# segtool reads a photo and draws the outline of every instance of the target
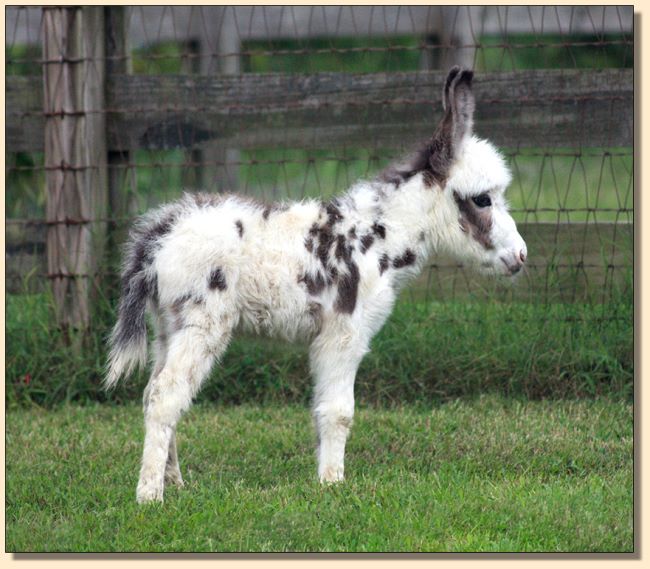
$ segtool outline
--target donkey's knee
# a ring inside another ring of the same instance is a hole
[[[353,403],[350,404],[346,402],[343,404],[338,403],[332,404],[322,403],[317,405],[313,410],[314,418],[319,434],[327,433],[347,435],[353,423],[354,410]]]

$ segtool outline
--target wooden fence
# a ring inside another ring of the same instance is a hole
[[[538,5],[506,6],[410,6],[406,5],[358,6],[241,6],[234,7],[177,6],[142,6],[130,8],[125,19],[126,30],[131,47],[141,47],[156,41],[190,42],[210,35],[215,39],[229,25],[233,26],[238,41],[275,39],[279,38],[302,39],[319,37],[334,38],[356,36],[445,35],[458,38],[458,29],[467,29],[474,45],[482,35],[508,36],[512,34],[531,33],[541,37],[550,34],[588,34],[598,36],[613,33],[632,34],[633,20],[633,7],[621,5],[542,6]],[[6,19],[6,33],[18,44],[40,43],[42,18],[38,8],[20,8],[7,6]],[[210,43],[216,53],[218,44],[216,39]],[[221,22],[224,16],[228,18],[228,22]]]
[[[88,7],[44,7],[41,24],[43,77],[9,77],[6,83],[6,152],[44,152],[47,207],[45,222],[18,227],[9,220],[7,235],[7,277],[33,272],[46,275],[52,283],[62,326],[88,326],[92,291],[101,271],[99,264],[112,219],[128,218],[133,212],[120,190],[134,150],[182,148],[190,152],[211,152],[208,162],[231,161],[234,152],[249,148],[271,147],[314,148],[367,145],[371,140],[373,147],[402,148],[429,136],[438,116],[439,95],[445,71],[365,74],[336,73],[296,74],[238,74],[237,66],[221,64],[218,75],[196,74],[153,76],[129,74],[128,57],[129,43],[145,42],[131,28],[146,36],[152,23],[140,10]],[[476,76],[477,108],[476,132],[505,148],[633,147],[633,71],[629,69],[575,70],[561,69],[482,74]],[[631,265],[632,225],[613,224],[523,224],[522,234],[529,244],[530,262],[527,284],[508,294],[533,300],[543,292],[552,300],[591,299],[614,287]],[[436,28],[418,7],[408,7],[387,31],[368,19],[368,32],[405,33],[400,26],[424,35]],[[437,280],[436,299],[456,293],[462,274],[454,264],[436,265],[413,290],[429,288],[432,277]],[[173,28],[163,25],[166,9],[162,9],[156,39],[178,38],[177,30],[190,30],[180,38],[185,42],[198,30],[194,12],[177,8]],[[324,16],[310,26],[295,24],[296,35],[307,29],[325,34],[332,23],[333,10],[323,7]],[[211,53],[224,56],[240,49],[226,38],[218,39],[211,30]],[[272,11],[276,19],[266,27],[287,28],[286,13],[300,19],[306,13],[294,8],[285,12]],[[254,24],[237,27],[238,39],[270,36]],[[595,16],[587,6],[571,25],[582,31]],[[618,27],[631,26],[631,12],[613,9],[619,17],[607,19]],[[467,283],[466,291],[483,290],[488,284],[478,280]],[[451,40],[461,47],[467,24],[457,24],[460,35]],[[351,33],[348,18],[336,28],[338,34]],[[525,15],[523,7],[510,23],[510,32]],[[493,16],[482,19],[483,30],[495,25]],[[218,22],[236,14],[215,10]],[[401,24],[407,12],[412,25]]]

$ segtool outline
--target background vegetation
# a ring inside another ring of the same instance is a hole
[[[358,374],[356,392],[359,403],[382,405],[441,401],[488,392],[537,398],[608,396],[629,401],[633,395],[632,299],[621,299],[619,303],[598,306],[580,305],[538,305],[526,303],[401,302],[373,343],[371,352],[364,360]],[[100,388],[105,364],[105,340],[112,324],[108,302],[105,317],[97,319],[97,326],[86,338],[86,348],[76,351],[54,335],[53,309],[45,294],[7,297],[6,394],[9,407],[32,403],[48,407],[64,401],[112,400],[118,402],[140,398],[147,373],[138,374],[108,395]],[[308,403],[311,393],[305,345],[290,345],[262,338],[246,337],[236,339],[202,391],[200,399],[229,403]]]
[[[448,303],[414,302],[407,292],[360,371],[359,397],[375,403],[472,395],[484,390],[535,397],[577,397],[607,393],[627,398],[632,394],[632,274],[623,295],[614,292],[606,304],[586,305],[535,303],[468,302],[463,298]],[[7,330],[7,401],[11,406],[31,402],[47,406],[63,401],[105,400],[99,386],[105,358],[104,342],[113,321],[117,292],[114,279],[107,279],[100,291],[93,329],[85,336],[86,349],[76,352],[56,333],[49,294],[9,295],[6,300]],[[630,149],[578,149],[506,151],[515,178],[507,194],[517,222],[595,222],[632,221],[632,214],[616,210],[633,208],[633,164]],[[308,196],[325,198],[343,190],[358,178],[371,176],[395,157],[394,151],[346,148],[315,150],[291,149],[261,149],[241,152],[239,172],[240,191],[268,199],[297,199]],[[402,37],[388,39],[359,38],[245,43],[244,72],[310,72],[333,70],[364,72],[417,70],[420,56],[416,38]],[[225,402],[256,401],[306,401],[310,397],[304,348],[283,346],[264,340],[246,338],[235,343],[202,396]],[[633,65],[630,45],[600,42],[620,37],[546,38],[542,49],[534,35],[509,38],[510,49],[499,38],[483,37],[475,63],[480,72],[542,67],[622,67]],[[141,211],[178,195],[188,180],[187,155],[182,150],[158,151],[137,150],[135,154],[138,205]],[[44,217],[43,173],[8,169],[6,200],[8,218]],[[179,44],[163,43],[133,52],[134,73],[180,73],[185,65]],[[15,74],[38,73],[39,68],[25,60],[39,55],[32,49],[13,45],[8,54],[8,72]],[[119,402],[139,395],[143,376],[110,396]],[[42,155],[12,155],[10,164],[23,168],[42,164]],[[326,48],[387,47],[397,48],[386,51],[333,51]],[[108,272],[118,272],[117,258],[106,264]],[[577,48],[568,45],[573,40],[581,42]],[[25,280],[41,278],[30,274]]]

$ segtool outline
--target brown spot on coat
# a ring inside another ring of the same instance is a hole
[[[243,224],[241,220],[237,220],[235,223],[240,239],[243,235],[244,229],[243,227]]]
[[[332,247],[336,241],[336,247],[334,253],[338,260],[349,257],[351,253],[351,248],[346,244],[344,235],[342,234],[335,236],[333,230],[335,224],[344,218],[343,217],[336,202],[331,202],[327,204],[323,204],[323,208],[327,216],[327,220],[324,224],[319,226],[318,223],[313,223],[308,233],[317,240],[317,244],[315,252],[316,256],[324,267],[329,266],[329,256]]]
[[[182,310],[182,309],[187,302],[192,298],[192,294],[186,294],[174,300],[171,305],[171,310],[176,312]]]
[[[305,248],[306,248],[308,252],[312,253],[314,248],[314,243],[313,239],[307,238],[306,238],[304,242]]]
[[[335,256],[337,260],[348,259],[351,255],[351,247],[348,246],[346,242],[343,234],[339,234],[337,237],[337,242],[335,252]]]
[[[316,255],[324,267],[326,267],[328,263],[330,249],[335,240],[335,238],[329,226],[325,225],[319,229],[319,243],[316,251]]]
[[[337,204],[334,201],[329,203],[324,207],[328,216],[328,224],[333,226],[339,221],[343,220],[343,217]]]
[[[381,239],[385,239],[386,235],[386,229],[384,225],[380,223],[376,222],[375,222],[372,227],[373,232]]]
[[[171,318],[171,332],[174,333],[179,331],[185,327],[185,321],[183,315],[184,308],[191,299],[193,295],[186,294],[176,299],[175,299],[169,307],[169,314]]]
[[[289,206],[286,204],[271,203],[273,204],[267,204],[264,208],[262,212],[262,216],[264,220],[268,220],[269,216],[273,213],[277,213],[282,212],[287,210]]]
[[[406,249],[406,251],[399,257],[394,258],[392,263],[394,268],[398,269],[415,264],[416,257],[415,253],[410,249]]]
[[[388,268],[390,261],[389,257],[387,254],[383,254],[379,261],[379,271],[380,275],[384,273]]]
[[[344,416],[339,416],[336,421],[339,426],[343,428],[348,429],[352,426],[353,420],[353,418]]]
[[[171,328],[170,332],[173,334],[182,330],[185,326],[185,320],[182,313],[172,313],[171,318],[170,326]]]
[[[337,312],[351,314],[354,310],[356,305],[360,275],[356,263],[349,261],[347,264],[348,270],[348,274],[340,277],[338,285],[338,293],[334,307]]]
[[[217,289],[221,291],[226,290],[227,286],[225,276],[221,268],[218,267],[213,270],[209,276],[208,283],[209,289],[212,290]]]
[[[298,282],[304,282],[307,288],[308,293],[312,295],[317,295],[324,289],[326,284],[323,276],[319,271],[315,276],[311,276],[311,275],[307,273],[298,279]]]
[[[374,238],[375,239],[373,234],[365,234],[361,239],[361,245],[360,250],[362,254],[365,254],[370,247],[371,247],[374,242]]]
[[[348,237],[352,240],[357,238],[356,230],[356,226],[352,226],[349,230],[348,233]]]

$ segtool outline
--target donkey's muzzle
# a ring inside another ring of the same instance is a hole
[[[508,274],[512,276],[518,273],[523,267],[527,257],[526,249],[521,249],[518,253],[511,256],[505,257],[499,257],[505,266]]]

